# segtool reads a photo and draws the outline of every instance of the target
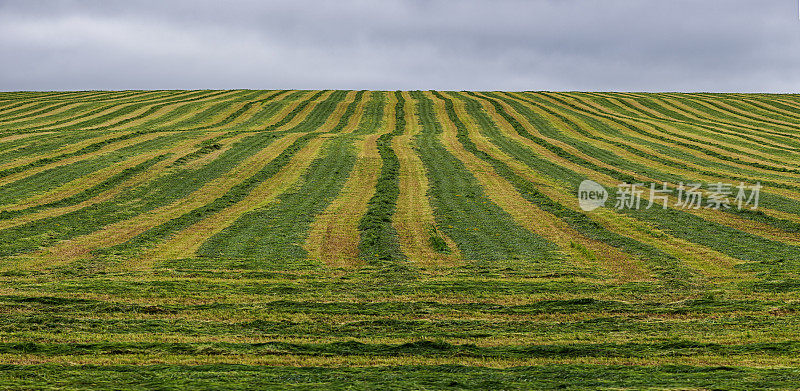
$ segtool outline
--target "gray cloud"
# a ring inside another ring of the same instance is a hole
[[[0,90],[49,90],[199,88],[398,89],[699,91],[743,91],[798,92],[800,83],[800,24],[796,2],[780,0],[531,0],[459,0],[219,1],[43,1],[0,1]]]

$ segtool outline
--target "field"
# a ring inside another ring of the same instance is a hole
[[[0,92],[0,379],[0,388],[163,388],[418,389],[635,388],[726,389],[797,388],[800,376],[800,95],[739,94],[374,91],[232,91]],[[579,208],[577,189],[588,178],[613,193],[621,183],[718,183],[762,185],[758,208],[682,208],[673,192],[666,208],[614,208],[614,199],[591,213]]]

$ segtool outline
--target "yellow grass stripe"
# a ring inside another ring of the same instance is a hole
[[[412,146],[414,137],[420,132],[416,113],[415,100],[406,92],[402,92],[405,102],[406,132],[402,135],[395,137],[392,144],[393,149],[398,158],[400,166],[398,177],[400,190],[393,220],[393,226],[396,230],[401,249],[411,262],[427,266],[442,266],[463,264],[463,259],[458,248],[452,239],[442,232],[440,233],[450,249],[452,254],[442,254],[437,252],[431,247],[430,238],[430,230],[436,227],[433,211],[427,193],[429,186],[425,168],[419,156]]]
[[[677,99],[677,97],[667,96],[662,96],[663,100],[684,111],[687,111],[695,114],[699,117],[706,119],[708,121],[722,123],[734,126],[745,126],[754,131],[759,131],[779,133],[785,137],[791,138],[797,136],[790,133],[784,133],[774,129],[767,129],[752,124],[748,124],[744,122],[732,122],[728,119],[724,121],[720,118],[712,114],[704,112],[688,105]],[[717,111],[724,111],[719,108],[711,106],[700,100],[693,100],[693,102],[697,103],[704,107]],[[728,115],[737,119],[740,121],[748,121],[753,122],[752,119],[743,118],[735,113],[729,113]],[[751,131],[748,135],[757,135],[752,132]]]
[[[92,115],[86,115],[82,113],[76,114],[71,121],[55,125],[46,126],[40,129],[45,130],[59,129],[73,125],[105,115],[112,113],[123,108],[142,104],[142,102],[132,102],[128,103],[112,104],[106,109]],[[233,90],[219,95],[208,96],[186,103],[194,103],[218,100],[228,97],[233,94],[241,92],[240,90]],[[114,122],[121,117],[115,117],[105,122],[107,123]],[[140,109],[140,113],[145,111],[147,109]],[[127,118],[128,114],[125,115]]]
[[[712,181],[728,177],[732,174],[738,176],[746,176],[754,182],[762,178],[748,174],[736,172],[731,173],[723,169],[708,167],[699,163],[682,160],[666,155],[660,155],[665,159],[706,171],[712,171],[719,174],[719,177],[711,177],[706,175],[702,177]],[[635,160],[652,167],[656,166],[665,172],[678,173],[688,176],[696,176],[698,171],[687,171],[669,166],[644,158],[639,157],[629,152],[625,151],[626,156],[630,156],[629,160]],[[629,138],[616,136],[599,132],[573,116],[562,113],[577,123],[584,123],[583,128],[595,135],[641,149],[648,148],[632,142]],[[699,153],[687,147],[666,142],[622,127],[617,130],[630,136],[642,138],[678,150],[693,154]],[[695,137],[695,140],[685,138],[685,141],[724,154],[732,153],[716,147],[713,144],[721,145],[725,144],[716,140],[706,139],[702,137]],[[775,172],[751,166],[744,165],[732,160],[728,160],[708,155],[703,156],[709,160],[734,166],[738,168],[766,173],[775,174]],[[674,140],[678,136],[655,129],[649,120],[646,124],[636,123],[625,118],[619,119],[640,128],[646,127],[648,131]],[[764,161],[755,158],[760,152],[743,148],[748,154],[736,155],[736,157],[750,162],[765,163]],[[584,113],[609,126],[616,127],[612,121],[595,115],[592,111],[586,110]],[[797,197],[797,193],[786,189],[775,188],[770,190],[790,197]],[[579,138],[597,146],[599,141],[587,138],[577,133],[572,133],[575,138]],[[796,181],[773,178],[773,181],[790,185],[797,185]],[[669,125],[661,124],[662,128],[672,130],[680,135],[681,131]],[[800,180],[800,175],[792,173],[781,173],[786,177],[796,177]],[[603,149],[607,147],[606,143],[602,145]],[[553,103],[554,107],[558,107],[557,103]],[[549,97],[543,98],[549,100]]]
[[[345,183],[338,197],[317,217],[310,227],[309,234],[304,246],[309,255],[309,259],[322,261],[329,266],[339,268],[351,268],[365,263],[358,258],[359,253],[360,233],[358,229],[360,221],[367,209],[369,201],[373,195],[382,164],[377,148],[376,141],[380,134],[370,134],[361,138],[354,144],[358,151],[357,160],[351,175]]]
[[[86,154],[71,157],[48,164],[12,174],[0,179],[0,186],[3,186],[26,177],[52,168],[69,164],[95,157],[121,149],[142,142],[151,140],[166,134],[164,133],[151,133],[149,134],[144,134],[128,139],[106,145],[96,151]],[[38,156],[34,161],[39,159]]]
[[[688,209],[687,212],[724,225],[728,225],[739,230],[769,239],[780,241],[793,237],[793,235],[766,224],[735,216],[725,214],[721,212],[702,209]],[[565,134],[569,134],[576,138],[608,150],[613,150],[616,155],[624,158],[629,161],[635,162],[667,172],[688,177],[694,177],[706,183],[725,181],[725,173],[721,173],[720,177],[715,177],[697,174],[697,172],[674,168],[640,157],[620,148],[583,137],[576,133],[565,130]],[[795,199],[800,199],[800,194],[789,190],[769,187],[764,187],[771,192]],[[596,133],[591,128],[581,120],[567,113],[561,114],[588,131]],[[660,182],[643,174],[627,172],[645,183]],[[700,170],[709,168],[698,165],[692,165]],[[765,206],[762,210],[765,214],[771,211]],[[673,204],[678,200],[670,198],[670,202]],[[616,139],[622,143],[626,140]],[[688,161],[683,163],[691,165]],[[565,125],[562,129],[568,129]],[[608,184],[612,187],[616,184]]]
[[[313,91],[302,91],[302,95],[298,96],[291,102],[282,107],[277,113],[273,115],[264,122],[254,127],[255,128],[260,128],[267,127],[279,122],[289,114],[293,110],[304,101],[313,95]]]
[[[334,110],[330,115],[323,125],[317,131],[324,132],[330,132],[338,123],[341,119],[345,112],[347,108],[355,99],[357,91],[350,91],[341,102],[339,102]]]
[[[54,133],[56,132],[34,132],[30,133],[23,133],[7,136],[0,138],[0,143],[10,142],[34,136],[40,136]]]
[[[243,199],[235,204],[184,229],[154,248],[146,252],[140,259],[133,261],[129,267],[142,268],[148,268],[155,260],[176,259],[192,257],[204,242],[230,225],[247,212],[263,207],[275,201],[277,197],[296,185],[302,175],[320,152],[321,148],[327,137],[321,136],[312,140],[292,157],[289,163],[281,169],[272,177],[260,184]],[[295,140],[300,137],[303,133],[292,133],[273,143],[268,147],[270,154],[259,159],[263,163],[258,169],[276,157]],[[246,178],[258,171],[256,170],[249,174],[238,178]]]
[[[730,267],[738,261],[726,255],[693,243],[689,243],[673,237],[663,232],[658,231],[648,224],[628,216],[624,216],[607,209],[599,209],[588,216],[609,230],[618,234],[649,244],[686,262],[703,273],[720,276],[732,272]],[[531,149],[536,153],[590,179],[607,186],[615,186],[619,183],[616,179],[571,162],[554,154],[548,150],[517,134],[510,125],[500,115],[495,112],[494,107],[482,101],[482,105],[498,126],[510,138]],[[538,189],[552,199],[578,212],[578,208],[573,189],[568,189],[558,182],[537,175],[538,181],[546,181],[547,185]],[[522,124],[524,120],[509,106],[504,105],[504,109]],[[527,179],[530,178],[531,170],[527,169],[517,173]]]
[[[557,245],[569,261],[606,270],[625,281],[640,280],[649,275],[640,263],[624,252],[600,242],[589,239],[573,229],[564,221],[541,209],[524,198],[511,183],[495,172],[493,168],[466,150],[456,137],[457,132],[450,118],[445,116],[443,102],[436,102],[438,116],[444,130],[441,136],[444,145],[454,156],[458,158],[480,183],[484,192],[493,202],[509,213],[517,224]],[[500,151],[480,134],[470,115],[466,111],[463,100],[454,100],[455,112],[466,126],[470,137],[479,149],[507,162],[514,160]],[[580,244],[585,250],[575,244]]]
[[[194,145],[208,139],[224,134],[224,132],[205,133],[202,138],[194,138],[181,141],[176,145],[172,145],[159,150],[148,151],[131,157],[121,162],[97,171],[93,172],[69,182],[47,192],[35,195],[17,202],[13,204],[4,206],[4,209],[11,210],[23,209],[56,201],[73,195],[90,188],[127,169],[135,166],[157,156],[168,153],[188,153]],[[179,158],[179,156],[173,156],[173,160]],[[166,135],[171,133],[162,133]]]
[[[74,205],[50,209],[6,220],[0,220],[0,230],[14,227],[42,219],[62,215],[68,213],[102,202],[112,199],[127,189],[144,184],[164,174],[171,164],[182,156],[192,151],[195,143],[213,137],[209,135],[180,144],[166,152],[175,154],[172,157],[156,164],[148,170],[133,176],[114,188],[105,191],[90,199]],[[184,166],[184,169],[192,168],[192,165],[200,165],[216,159],[231,147],[233,143],[249,135],[243,133],[228,139],[221,149],[213,152]]]
[[[686,98],[718,111],[721,111],[747,122],[752,122],[756,120],[742,116],[743,109],[736,107],[729,104],[727,99],[698,98],[690,95]],[[758,118],[774,122],[765,125],[777,127],[781,129],[785,129],[790,132],[784,134],[789,137],[797,137],[797,124],[795,123],[773,118],[768,118],[753,112],[744,111],[749,114]],[[712,102],[721,107],[715,107],[708,102]],[[773,131],[777,130],[771,129]]]
[[[11,120],[4,120],[0,122],[4,126],[10,125],[12,126],[17,123],[30,121],[36,119],[56,115],[71,109],[78,106],[87,104],[83,102],[75,102],[77,103],[68,104],[43,113],[41,113],[35,116],[25,115],[22,117]],[[60,105],[64,103],[59,102],[52,105],[49,107],[55,107]],[[14,117],[16,117],[21,114],[15,114]],[[33,111],[39,111],[37,110],[30,110]]]
[[[287,123],[273,130],[277,132],[291,129],[306,120],[306,119],[310,112],[316,108],[318,104],[322,102],[336,91],[330,90],[321,95],[314,101],[309,104],[291,120]],[[277,119],[279,120],[283,118]]]
[[[85,257],[93,250],[110,246],[124,242],[145,231],[162,223],[178,217],[187,212],[204,205],[223,195],[244,178],[248,178],[257,172],[272,159],[277,156],[300,135],[293,134],[277,140],[257,153],[247,158],[223,176],[210,181],[185,198],[136,216],[131,219],[111,224],[95,232],[55,244],[36,255],[45,263],[53,262],[60,264]]]
[[[666,129],[674,131],[664,135],[672,139],[679,137],[682,141],[712,149],[724,155],[729,155],[731,152],[716,147],[717,144],[739,149],[746,154],[737,157],[752,161],[759,161],[748,156],[751,154],[757,156],[765,154],[765,152],[747,147],[748,146],[734,144],[715,138],[707,137],[697,133],[687,134],[687,132],[680,130],[671,125],[666,124],[660,121],[657,122],[649,119],[639,118],[638,121],[645,122],[649,124],[657,123]],[[765,146],[771,146],[781,148],[792,148],[792,147],[758,135],[751,133],[746,134],[750,137],[758,139]],[[625,101],[638,108],[649,109],[635,101]],[[607,108],[603,108],[594,102],[590,102],[589,105],[600,110],[608,110]],[[630,119],[628,117],[615,112],[615,116],[621,120]],[[606,98],[610,101],[615,101],[620,102],[620,99]],[[703,119],[697,120],[703,122],[709,122]],[[720,124],[724,122],[714,121],[714,123]],[[670,104],[665,99],[660,101]],[[729,126],[737,126],[731,124],[723,123]],[[751,143],[753,140],[744,140]],[[568,97],[568,95],[560,95],[563,97]],[[723,135],[729,138],[730,135]],[[663,134],[663,132],[653,131]],[[793,166],[783,166],[789,168]],[[579,104],[577,101],[573,103]],[[625,121],[630,123],[632,121]],[[674,111],[680,111],[679,109]],[[701,130],[707,132],[707,130]]]

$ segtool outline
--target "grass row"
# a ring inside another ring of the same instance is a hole
[[[369,201],[367,210],[359,224],[360,238],[359,250],[360,256],[372,262],[391,262],[406,259],[400,249],[397,234],[392,224],[392,218],[394,214],[399,193],[399,173],[400,163],[392,148],[392,141],[394,137],[402,134],[406,131],[405,110],[405,99],[399,91],[394,93],[397,101],[395,105],[395,129],[378,137],[376,143],[382,162],[381,171],[376,184],[375,193]]]

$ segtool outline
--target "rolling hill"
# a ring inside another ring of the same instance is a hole
[[[206,90],[196,91],[0,92],[0,339],[0,382],[21,388],[53,384],[77,388],[104,377],[111,384],[230,387],[296,384],[298,388],[339,387],[414,388],[645,387],[722,388],[793,387],[800,383],[797,354],[800,349],[800,96],[763,94],[531,92]],[[588,180],[608,198],[602,207],[589,211],[581,208],[579,187]]]

